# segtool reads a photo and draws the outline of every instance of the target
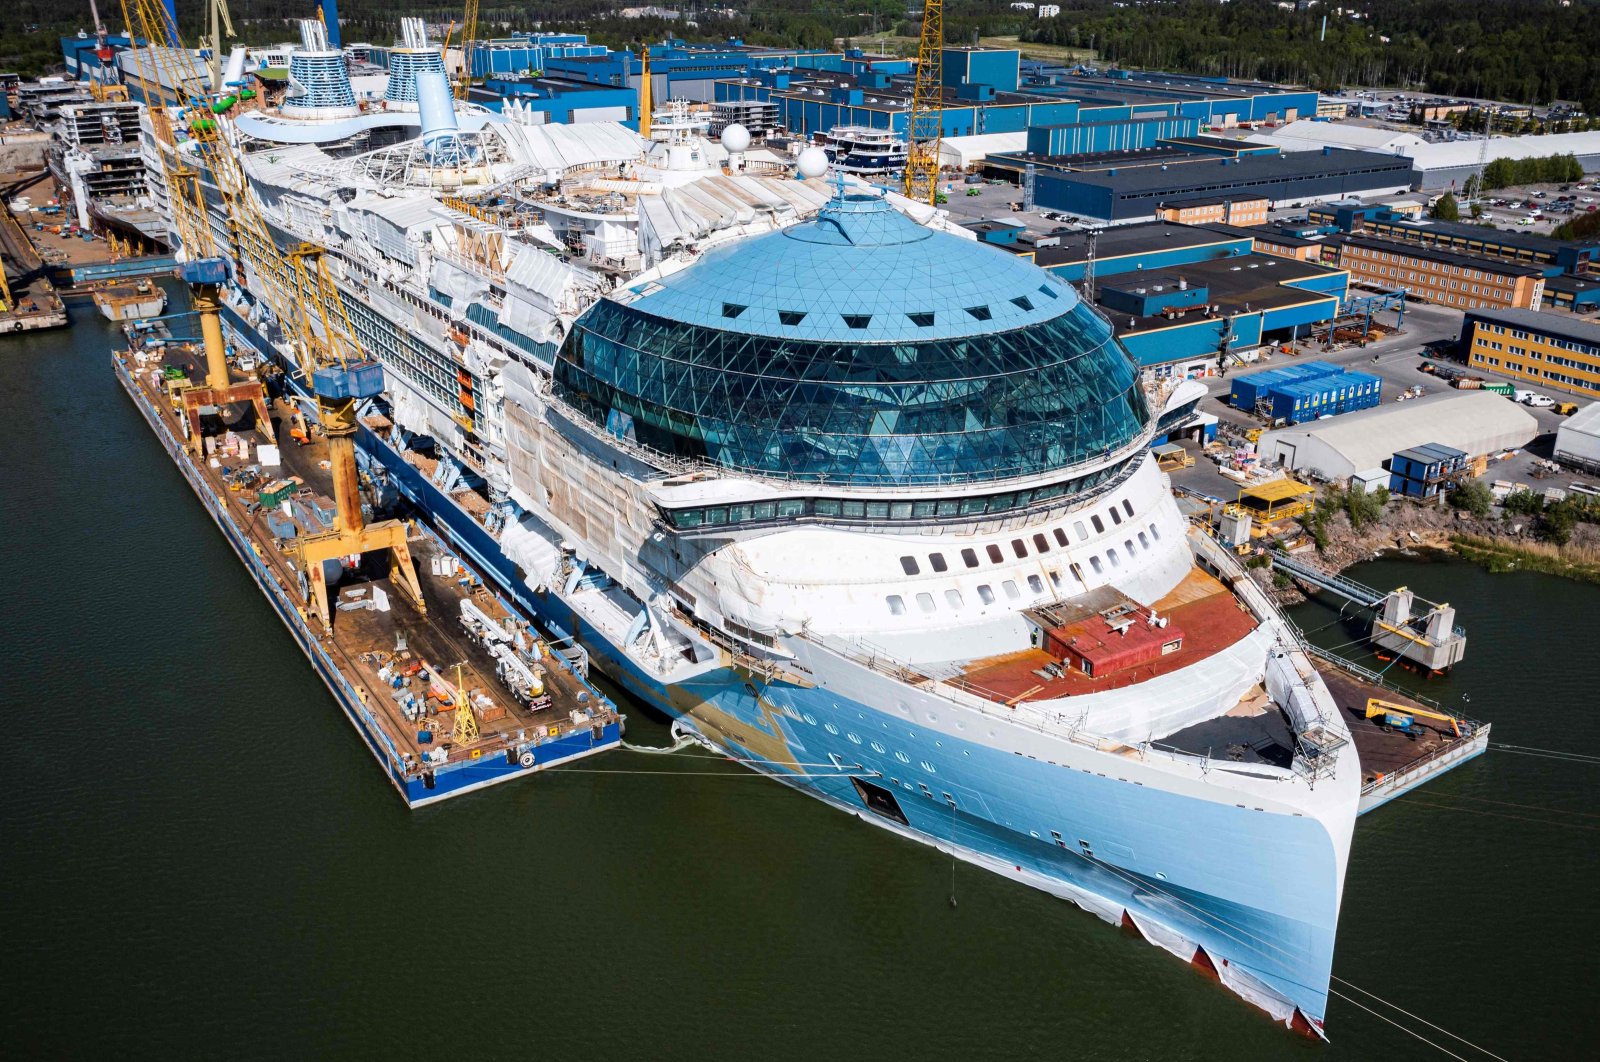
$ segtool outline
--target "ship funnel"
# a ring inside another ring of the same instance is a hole
[[[406,18],[401,20],[401,37],[403,45],[391,52],[389,63],[389,79],[384,98],[386,107],[402,110],[413,110],[417,104],[417,75],[423,71],[436,71],[442,74],[445,69],[439,50],[428,46],[423,20],[419,18]]]
[[[246,49],[241,46],[235,46],[230,52],[224,74],[223,83],[228,86],[234,86],[243,82],[246,57]]]
[[[416,90],[421,122],[421,135],[424,143],[429,144],[447,135],[454,134],[458,127],[450,87],[442,71],[418,71],[416,77]]]
[[[450,86],[443,71],[427,70],[417,72],[416,83],[421,129],[421,142],[424,155],[433,166],[454,167],[468,165],[472,162],[475,152],[467,138],[463,138],[459,132]]]
[[[360,113],[350,82],[343,54],[329,48],[326,28],[318,20],[301,20],[300,27],[303,48],[291,54],[288,73],[290,85],[281,111],[285,117],[307,119],[352,117]]]

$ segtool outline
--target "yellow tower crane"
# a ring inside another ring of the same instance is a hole
[[[904,173],[904,194],[909,198],[935,205],[937,201],[943,106],[942,65],[943,40],[942,25],[942,0],[925,0],[907,132],[908,155]]]
[[[472,47],[477,39],[479,0],[466,0],[462,26],[462,68],[455,95],[458,100],[467,100],[472,81],[471,60]]]
[[[329,274],[320,248],[304,244],[287,253],[281,250],[256,202],[241,163],[227,109],[180,69],[167,73],[177,104],[151,108],[181,249],[180,276],[190,283],[207,348],[208,380],[205,390],[214,400],[234,394],[215,385],[228,377],[219,316],[220,290],[230,280],[247,287],[246,268],[254,274],[249,289],[267,300],[293,351],[299,375],[314,397],[328,443],[336,513],[335,527],[326,533],[299,538],[296,547],[307,585],[307,603],[331,630],[332,622],[323,562],[385,550],[390,554],[392,583],[423,613],[426,609],[401,521],[391,520],[367,524],[362,509],[354,447],[359,403],[383,392],[382,366],[361,356],[341,298]],[[123,0],[129,28],[149,40],[166,39],[165,22],[157,0]],[[202,174],[209,177],[221,199],[234,263],[219,255],[212,219],[202,194]],[[262,425],[271,424],[259,383],[250,381]],[[151,62],[173,65],[167,49],[151,49]]]
[[[641,55],[642,71],[639,91],[638,122],[639,135],[646,140],[650,140],[653,115],[653,93],[652,76],[650,70],[650,55],[648,43],[641,42]]]
[[[165,48],[150,42],[166,39],[171,27],[164,11],[156,11],[149,0],[123,2],[124,19],[136,41],[143,34],[138,75],[146,101],[151,101],[150,118],[156,136],[169,150],[158,150],[166,180],[178,242],[183,255],[177,273],[189,288],[192,306],[198,316],[206,366],[205,382],[181,392],[182,411],[189,426],[189,443],[198,454],[203,446],[201,408],[221,408],[247,403],[253,406],[260,425],[270,426],[271,419],[261,382],[251,377],[235,381],[229,366],[220,320],[221,291],[228,278],[228,263],[219,253],[204,201],[200,175],[206,159],[200,145],[218,143],[218,117],[224,108],[202,95],[185,60],[179,60],[177,47]],[[185,130],[194,149],[182,150],[172,110],[187,116]],[[175,98],[180,106],[169,110],[159,101]]]

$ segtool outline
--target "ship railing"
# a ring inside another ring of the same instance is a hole
[[[1363,784],[1361,792],[1365,795],[1387,788],[1395,788],[1403,782],[1436,761],[1463,756],[1463,750],[1481,741],[1486,749],[1492,724],[1476,724],[1470,733],[1464,732],[1462,740],[1443,743],[1392,771],[1378,773],[1372,780]]]
[[[1388,680],[1382,673],[1371,670],[1331,651],[1309,643],[1301,631],[1290,622],[1306,652],[1358,677],[1367,683],[1417,702],[1427,707],[1456,719],[1458,723],[1468,725],[1475,731],[1485,728],[1488,724],[1461,714],[1458,710],[1449,708],[1427,695],[1405,688]]]

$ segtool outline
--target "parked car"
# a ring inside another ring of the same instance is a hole
[[[1544,395],[1529,393],[1527,396],[1521,399],[1522,403],[1533,408],[1551,408],[1555,406],[1555,401],[1549,397]]]

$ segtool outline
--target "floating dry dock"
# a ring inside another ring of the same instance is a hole
[[[292,441],[291,434],[305,434],[295,407],[276,402],[270,424],[255,424],[246,405],[240,426],[229,429],[214,406],[201,408],[204,457],[192,455],[180,397],[191,381],[204,379],[203,357],[187,346],[170,343],[118,352],[113,359],[118,379],[295,638],[408,805],[415,808],[619,746],[622,721],[613,704],[588,682],[583,654],[551,641],[510,611],[476,574],[424,527],[414,524],[407,541],[420,581],[425,612],[383,571],[344,565],[330,585],[335,604],[331,633],[306,605],[305,580],[296,556],[296,540],[325,531],[334,515],[325,443]]]

